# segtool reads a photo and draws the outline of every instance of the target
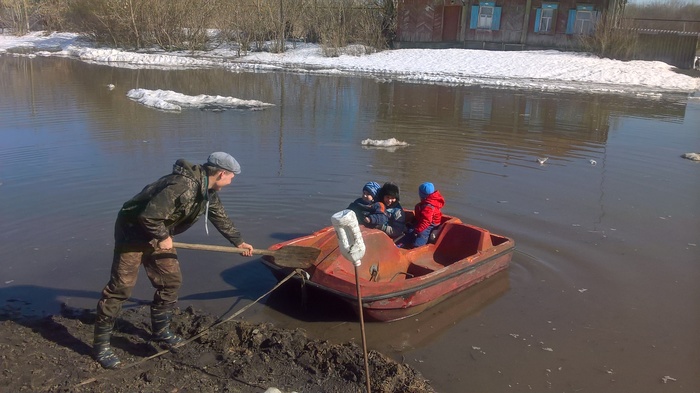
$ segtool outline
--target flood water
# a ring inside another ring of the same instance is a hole
[[[441,86],[289,73],[234,73],[220,69],[168,71],[120,69],[65,59],[0,56],[0,305],[4,314],[44,315],[58,312],[61,305],[93,308],[109,275],[113,242],[113,222],[121,205],[148,183],[169,172],[178,157],[202,163],[211,151],[229,151],[242,164],[242,172],[220,197],[247,241],[259,249],[330,225],[330,216],[359,196],[365,181],[393,181],[401,186],[403,207],[412,207],[418,200],[417,185],[431,180],[446,198],[444,212],[515,239],[517,248],[510,269],[420,315],[394,323],[367,323],[368,346],[417,368],[439,392],[699,392],[700,383],[700,164],[679,157],[684,153],[700,151],[700,103],[679,96],[649,97],[556,93]],[[257,260],[230,254],[180,250],[184,280],[180,304],[216,314],[233,313],[272,289],[277,282]],[[360,340],[360,327],[352,311],[334,302],[311,299],[302,307],[299,288],[283,287],[241,315],[241,319],[306,330],[311,337],[337,341]],[[190,95],[206,94],[258,100],[276,105],[263,111],[207,111],[159,112],[129,100],[125,93],[132,88],[163,89]],[[195,243],[227,244],[215,230],[207,237],[202,220],[176,240]],[[393,150],[364,148],[361,140],[395,138],[411,145]],[[143,272],[128,308],[150,299],[153,292]],[[548,156],[543,166],[536,160]]]

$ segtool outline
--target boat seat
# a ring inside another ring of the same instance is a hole
[[[407,273],[411,276],[419,276],[443,269],[447,265],[433,256],[436,249],[437,243],[441,237],[441,235],[448,224],[452,224],[461,223],[461,220],[455,217],[443,216],[441,223],[431,231],[431,233],[428,244],[407,251],[407,257],[410,262]]]
[[[485,230],[480,230],[467,224],[446,222],[442,231],[435,244],[434,259],[437,263],[447,265],[474,255],[493,246],[491,242],[491,236],[489,232]]]
[[[423,252],[419,254],[422,256],[411,260],[411,264],[428,270],[429,271],[436,271],[441,269],[446,266],[437,262],[432,258],[431,259],[432,252]],[[434,245],[423,246],[429,248],[434,248]]]
[[[367,250],[362,260],[362,264],[358,270],[360,279],[369,280],[373,280],[372,273],[373,265],[377,267],[376,282],[385,282],[401,280],[405,280],[406,264],[405,259],[402,258],[401,251],[397,248],[392,239],[381,230],[362,228],[363,239]]]

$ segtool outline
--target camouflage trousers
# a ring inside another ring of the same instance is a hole
[[[178,291],[182,283],[182,277],[175,249],[155,250],[151,247],[133,248],[121,248],[117,247],[114,252],[110,280],[103,290],[101,298],[97,305],[97,315],[101,315],[116,318],[121,310],[123,302],[130,297],[137,280],[140,265],[144,266],[148,277],[152,285],[156,289],[153,299],[153,305],[163,307],[173,307],[178,297]]]

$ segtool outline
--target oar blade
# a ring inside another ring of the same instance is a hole
[[[273,259],[273,263],[281,267],[302,268],[307,268],[313,265],[316,261],[321,252],[319,248],[303,246],[288,245],[281,248],[270,253]]]

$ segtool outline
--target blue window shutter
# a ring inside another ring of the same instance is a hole
[[[576,16],[577,10],[573,9],[570,9],[568,14],[568,18],[566,30],[566,34],[573,34],[574,32],[574,27]]]
[[[494,11],[492,19],[492,23],[491,30],[499,30],[500,28],[501,11],[502,7],[494,7]]]
[[[539,32],[540,28],[541,10],[539,7],[537,10],[536,8],[536,14],[535,23],[534,32]]]
[[[473,5],[471,11],[470,29],[477,29],[479,10],[479,6],[477,5]]]

